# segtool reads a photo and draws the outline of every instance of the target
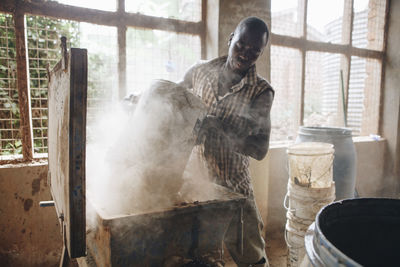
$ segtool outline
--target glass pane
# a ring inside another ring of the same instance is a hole
[[[100,1],[98,0],[51,0],[62,4],[80,7],[89,8],[107,11],[116,11],[116,6],[117,0]]]
[[[153,79],[166,79],[175,82],[180,81],[188,68],[201,58],[200,40],[199,36],[183,34],[178,34],[170,32],[155,30],[149,30],[129,28],[127,31],[127,91],[133,93],[140,92],[148,87]]]
[[[381,65],[379,60],[362,58],[353,56],[351,59],[350,79],[349,84],[347,126],[353,129],[353,134],[357,135],[360,134],[366,135],[378,133],[378,127],[380,95]]]
[[[298,37],[302,36],[303,26],[303,21],[302,16],[304,12],[298,7],[299,0],[271,0],[271,24],[272,32],[277,34],[293,36],[294,37]]]
[[[308,0],[307,21],[307,39],[309,40],[325,42],[338,43],[342,43],[342,30],[344,7],[344,0]]]
[[[62,35],[66,36],[70,46],[77,46],[77,38],[79,27],[78,23],[64,20],[53,19],[37,16],[26,16],[27,28],[27,36],[30,80],[31,100],[32,122],[34,153],[47,153],[47,128],[48,124],[47,103],[48,92],[47,64],[49,64],[50,70],[56,64],[61,56],[59,41]]]
[[[125,7],[127,12],[137,13],[141,13],[141,14],[159,17],[170,18],[189,21],[194,21],[196,22],[201,20],[201,0],[161,0],[126,0]]]
[[[303,124],[306,126],[344,126],[344,119],[342,103],[341,70],[341,61],[343,56],[338,54],[315,52],[307,52],[306,57],[305,95],[304,104],[304,119]]]
[[[366,48],[376,50],[383,50],[383,41],[384,29],[385,17],[386,1],[368,0],[354,0],[354,18],[353,23],[352,42],[353,46],[362,48]]]
[[[16,55],[15,36],[13,19],[11,15],[0,14],[0,156],[22,154],[22,145],[20,133],[20,116],[18,98],[18,93],[16,83],[17,68],[16,65]]]
[[[86,23],[80,23],[80,40],[79,47],[84,48],[88,50],[88,88],[87,111],[87,120],[88,124],[93,121],[99,110],[105,110],[107,105],[118,100],[118,55],[117,32],[117,28]]]
[[[300,50],[276,46],[271,46],[271,74],[271,83],[275,91],[275,95],[271,113],[271,122],[272,126],[271,137],[271,141],[286,140],[292,140],[296,135],[298,121],[300,116],[298,110],[300,98],[301,86],[301,55]]]

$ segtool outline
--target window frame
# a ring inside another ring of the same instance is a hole
[[[277,34],[272,32],[273,25],[271,25],[271,45],[279,47],[283,47],[296,49],[300,51],[302,63],[301,70],[301,87],[300,98],[297,102],[296,112],[297,116],[295,124],[296,129],[303,125],[304,117],[305,84],[306,68],[306,54],[311,51],[333,53],[341,55],[345,58],[341,63],[344,68],[343,76],[345,101],[344,101],[346,117],[348,112],[349,86],[351,62],[351,57],[354,56],[370,59],[375,59],[381,62],[380,89],[378,102],[374,106],[373,116],[377,119],[372,123],[368,124],[367,127],[370,131],[380,134],[382,131],[382,120],[381,118],[382,110],[385,68],[387,39],[388,21],[390,5],[390,0],[385,0],[385,14],[383,31],[383,46],[381,51],[364,48],[355,47],[352,43],[353,36],[354,0],[344,0],[344,7],[342,35],[342,40],[347,44],[340,44],[308,40],[307,37],[307,20],[308,0],[298,0],[298,8],[302,32],[299,38],[287,35]],[[281,142],[278,140],[275,142]]]
[[[186,21],[182,20],[145,15],[137,13],[126,12],[125,7],[125,0],[114,0],[117,4],[117,11],[105,11],[61,4],[57,2],[45,1],[31,1],[5,0],[0,2],[0,12],[12,15],[14,20],[16,43],[17,85],[18,96],[20,112],[20,123],[22,147],[22,159],[20,155],[14,155],[9,159],[0,158],[0,164],[5,164],[19,162],[26,162],[33,161],[41,156],[34,157],[33,144],[32,117],[31,110],[28,56],[26,26],[25,15],[32,15],[90,23],[105,26],[112,26],[117,28],[118,58],[118,74],[119,90],[118,95],[121,100],[126,94],[126,32],[129,27],[151,29],[196,35],[200,36],[201,48],[201,57],[203,60],[206,56],[206,14],[207,0],[201,0],[201,20],[197,22]],[[44,158],[47,158],[46,153]]]

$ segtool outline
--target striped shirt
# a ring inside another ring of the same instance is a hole
[[[270,133],[265,119],[259,117],[259,113],[253,103],[262,93],[272,89],[268,82],[257,74],[255,65],[251,67],[241,81],[232,87],[224,97],[218,96],[218,84],[219,76],[228,57],[225,56],[197,64],[193,67],[192,78],[193,92],[202,99],[208,109],[208,114],[215,116],[222,121],[223,125],[228,125],[229,129],[223,129],[239,137],[244,137],[252,135]],[[253,194],[253,190],[249,170],[249,157],[235,151],[234,146],[225,139],[216,134],[209,134],[204,144],[196,147],[195,151],[206,164],[211,176],[217,183],[227,187],[233,191],[249,196]],[[218,144],[217,146],[209,145],[211,144]]]

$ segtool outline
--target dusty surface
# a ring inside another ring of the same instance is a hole
[[[278,234],[267,239],[267,245],[266,247],[267,255],[270,265],[270,267],[286,267],[287,265],[287,253],[288,253],[286,244],[283,237]],[[230,257],[228,252],[225,249],[225,262],[226,262],[225,266],[228,267],[235,267],[237,266]]]

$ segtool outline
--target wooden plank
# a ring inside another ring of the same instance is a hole
[[[355,56],[364,57],[368,57],[378,59],[382,59],[384,54],[382,51],[378,51],[361,48],[353,47],[349,45],[340,44],[328,43],[306,40],[303,38],[299,38],[271,33],[271,44],[274,45],[282,46],[300,49],[309,51],[313,51],[333,53],[350,54]]]
[[[121,100],[124,98],[127,92],[126,87],[126,30],[127,30],[125,26],[122,25],[118,27],[118,83],[119,81],[118,99]]]
[[[20,114],[20,124],[22,144],[22,149],[23,159],[26,161],[31,161],[33,157],[32,123],[31,120],[30,97],[28,66],[26,35],[26,25],[25,21],[24,14],[17,10],[13,16],[15,25],[16,44],[16,48],[17,78],[17,83]]]
[[[85,190],[85,163],[86,125],[87,79],[87,51],[84,49],[76,49],[72,48],[68,60],[67,69],[63,69],[62,61],[58,62],[54,69],[50,72],[49,91],[49,100],[48,104],[49,114],[48,142],[49,146],[49,166],[51,190],[58,216],[61,220],[61,225],[66,228],[65,241],[70,257],[73,258],[84,256],[86,252],[86,223]]]

